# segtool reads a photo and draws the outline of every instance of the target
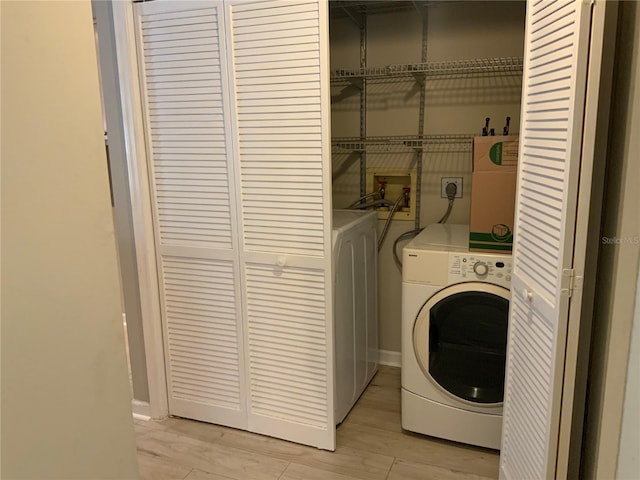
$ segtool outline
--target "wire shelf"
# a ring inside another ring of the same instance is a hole
[[[370,79],[396,77],[404,77],[420,75],[426,77],[491,74],[522,74],[523,62],[523,57],[496,57],[498,58],[474,59],[449,61],[391,65],[379,67],[370,67],[351,70],[342,69],[331,72],[331,81],[335,83],[360,79]]]
[[[433,135],[383,136],[369,137],[362,139],[355,137],[336,137],[332,138],[333,153],[371,152],[369,153],[382,152],[424,151],[431,152],[470,152],[475,134],[455,134],[443,135]]]
[[[411,10],[415,10],[418,4],[411,1],[396,0],[392,1],[384,0],[368,0],[364,1],[342,0],[329,0],[329,7],[331,18],[336,18],[366,15],[381,14],[388,13]]]

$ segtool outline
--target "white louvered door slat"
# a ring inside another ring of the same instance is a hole
[[[329,99],[328,90],[328,15],[326,2],[317,0],[230,1],[227,9],[229,60],[232,69],[235,145],[239,166],[239,216],[241,220],[247,360],[248,366],[248,418],[249,430],[331,450],[335,449],[335,427],[333,411],[333,325],[331,273],[331,223]]]
[[[513,258],[514,262],[503,419],[500,478],[507,480],[542,479],[555,478],[562,387],[570,294],[565,270],[572,269],[578,188],[583,142],[583,128],[592,7],[588,2],[568,0],[547,0],[528,2],[527,15],[518,184]]]
[[[162,313],[168,386],[169,412],[174,415],[243,428],[246,424],[240,285],[235,211],[231,200],[234,196],[228,100],[224,96],[227,83],[225,64],[226,59],[222,1],[208,0],[191,2],[178,1],[146,2],[135,5],[138,40],[138,54],[144,112]]]

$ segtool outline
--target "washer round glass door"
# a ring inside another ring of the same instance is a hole
[[[426,376],[447,393],[462,401],[485,405],[498,404],[503,401],[510,291],[497,285],[478,282],[467,282],[446,287],[432,296],[421,309],[415,322],[413,336],[414,350],[419,364]]]

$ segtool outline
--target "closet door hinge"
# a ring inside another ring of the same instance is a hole
[[[561,295],[570,298],[575,290],[581,290],[583,283],[583,276],[575,275],[575,269],[563,269],[562,274]]]

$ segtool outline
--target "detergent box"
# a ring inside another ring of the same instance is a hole
[[[482,136],[474,138],[473,153],[473,162],[469,247],[471,251],[479,251],[501,253],[508,253],[512,250],[514,221],[518,155],[518,136]]]

